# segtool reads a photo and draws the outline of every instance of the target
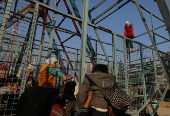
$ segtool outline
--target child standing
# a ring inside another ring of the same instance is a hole
[[[73,75],[67,75],[67,78],[66,83],[67,81],[64,91],[64,97],[63,98],[65,103],[67,99],[66,111],[65,109],[66,116],[68,116],[72,113],[74,113],[74,111],[76,103],[76,99],[74,94],[76,83],[73,78]]]

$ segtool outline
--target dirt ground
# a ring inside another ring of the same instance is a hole
[[[165,107],[160,107],[157,112],[159,116],[170,116],[170,106],[169,108]]]
[[[170,116],[170,103],[168,102],[166,102],[162,101],[159,108],[157,112],[159,116]]]

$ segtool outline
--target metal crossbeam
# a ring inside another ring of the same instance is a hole
[[[167,28],[170,35],[170,5],[168,1],[169,0],[156,0],[157,3],[160,11],[161,13]]]

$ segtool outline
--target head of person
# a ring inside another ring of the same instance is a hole
[[[26,81],[30,80],[33,76],[33,71],[34,69],[33,65],[29,64],[28,69]]]
[[[156,100],[155,96],[153,99],[154,100]]]
[[[46,60],[46,64],[52,65],[55,69],[57,66],[57,59],[54,57],[52,57]]]
[[[73,75],[71,74],[70,74],[66,76],[67,78],[66,82],[70,82],[74,81]]]
[[[106,97],[106,101],[108,102],[109,106],[110,115],[113,116],[132,116],[128,114],[126,114],[126,112],[128,108],[128,106],[130,106],[132,102],[130,97],[129,94],[128,96],[126,92],[120,89],[116,89],[110,92],[105,91],[104,93]]]
[[[130,24],[127,20],[125,23],[126,28],[127,27],[131,26],[130,25]]]
[[[108,74],[108,69],[107,65],[103,64],[98,64],[94,66],[92,72],[93,73],[97,72],[106,73]]]

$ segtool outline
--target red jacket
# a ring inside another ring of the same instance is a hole
[[[125,25],[124,36],[128,36],[126,37],[130,36],[134,36],[133,28],[133,24],[131,24],[129,25],[131,26],[127,27]]]

